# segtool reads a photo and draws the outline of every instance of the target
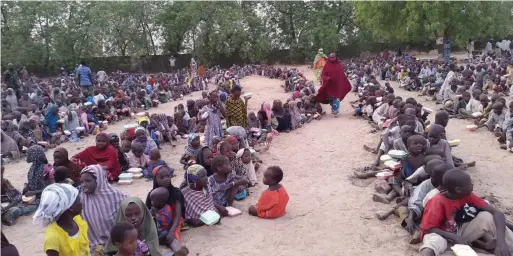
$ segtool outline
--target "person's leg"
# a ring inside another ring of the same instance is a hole
[[[466,238],[469,242],[473,242],[481,238],[487,234],[491,234],[493,238],[497,238],[497,230],[495,225],[494,218],[492,214],[488,212],[482,211],[471,221],[462,225],[462,227],[458,230],[458,234]],[[510,229],[506,228],[505,237],[506,244],[513,249],[513,233]]]
[[[423,236],[423,244],[420,249],[419,251],[419,255],[422,256],[437,256],[443,253],[447,248],[447,243],[446,239],[445,239],[439,235],[434,233],[430,233]]]
[[[331,100],[332,114],[337,115],[339,114],[340,104],[340,100],[338,99],[333,99]]]
[[[239,187],[237,186],[231,188],[226,191],[227,205],[228,206],[232,206]]]

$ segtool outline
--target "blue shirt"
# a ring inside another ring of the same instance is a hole
[[[81,66],[77,71],[77,75],[79,76],[80,80],[80,86],[90,86],[92,85],[91,76],[91,71],[89,67],[85,66]]]

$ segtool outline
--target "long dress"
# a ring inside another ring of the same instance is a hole
[[[212,139],[216,136],[222,138],[224,137],[224,133],[223,128],[221,124],[221,114],[219,109],[209,105],[205,105],[202,110],[201,113],[208,113],[208,116],[206,120],[205,136],[205,140],[206,144],[208,147],[212,147]]]
[[[316,75],[317,80],[320,84],[322,81],[321,74],[324,67],[326,63],[327,57],[324,53],[321,52],[317,54],[314,60],[314,65],[313,63],[315,73]]]

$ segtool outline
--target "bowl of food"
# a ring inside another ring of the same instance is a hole
[[[478,129],[478,126],[473,124],[469,125],[467,125],[466,128],[467,130],[474,131]]]
[[[142,172],[142,168],[130,168],[126,171],[129,173],[136,174],[136,173],[140,173]]]
[[[27,204],[29,204],[33,203],[36,199],[36,195],[32,195],[34,196],[27,196],[29,197],[23,196],[22,197],[22,201]]]
[[[380,160],[382,164],[388,161],[393,160],[393,158],[391,156],[387,155],[382,155],[380,158]]]
[[[393,172],[389,171],[383,171],[378,173],[374,176],[379,179],[386,180],[392,176],[393,176]]]
[[[473,114],[472,112],[472,117],[477,118],[483,117],[483,113],[479,112],[474,112]]]
[[[392,170],[396,170],[400,169],[401,165],[399,162],[392,160],[388,161],[383,164],[388,168]]]

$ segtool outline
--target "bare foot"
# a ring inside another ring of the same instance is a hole
[[[375,213],[378,220],[384,220],[386,219],[391,215],[387,212],[378,212],[376,213]]]
[[[189,253],[189,251],[187,247],[183,246],[183,247],[179,249],[181,250],[176,251],[174,255],[177,256],[187,256]]]
[[[411,244],[420,244],[418,243],[422,242],[421,236],[419,230],[416,230],[413,235],[409,242]]]
[[[365,150],[371,153],[376,154],[377,154],[376,150],[375,149],[370,147],[366,145],[363,146]]]
[[[386,195],[377,194],[373,194],[372,198],[374,202],[379,202],[385,204],[389,204],[390,202],[386,197]]]
[[[475,167],[476,163],[477,162],[473,161],[471,162],[466,164],[468,168],[469,167]]]

